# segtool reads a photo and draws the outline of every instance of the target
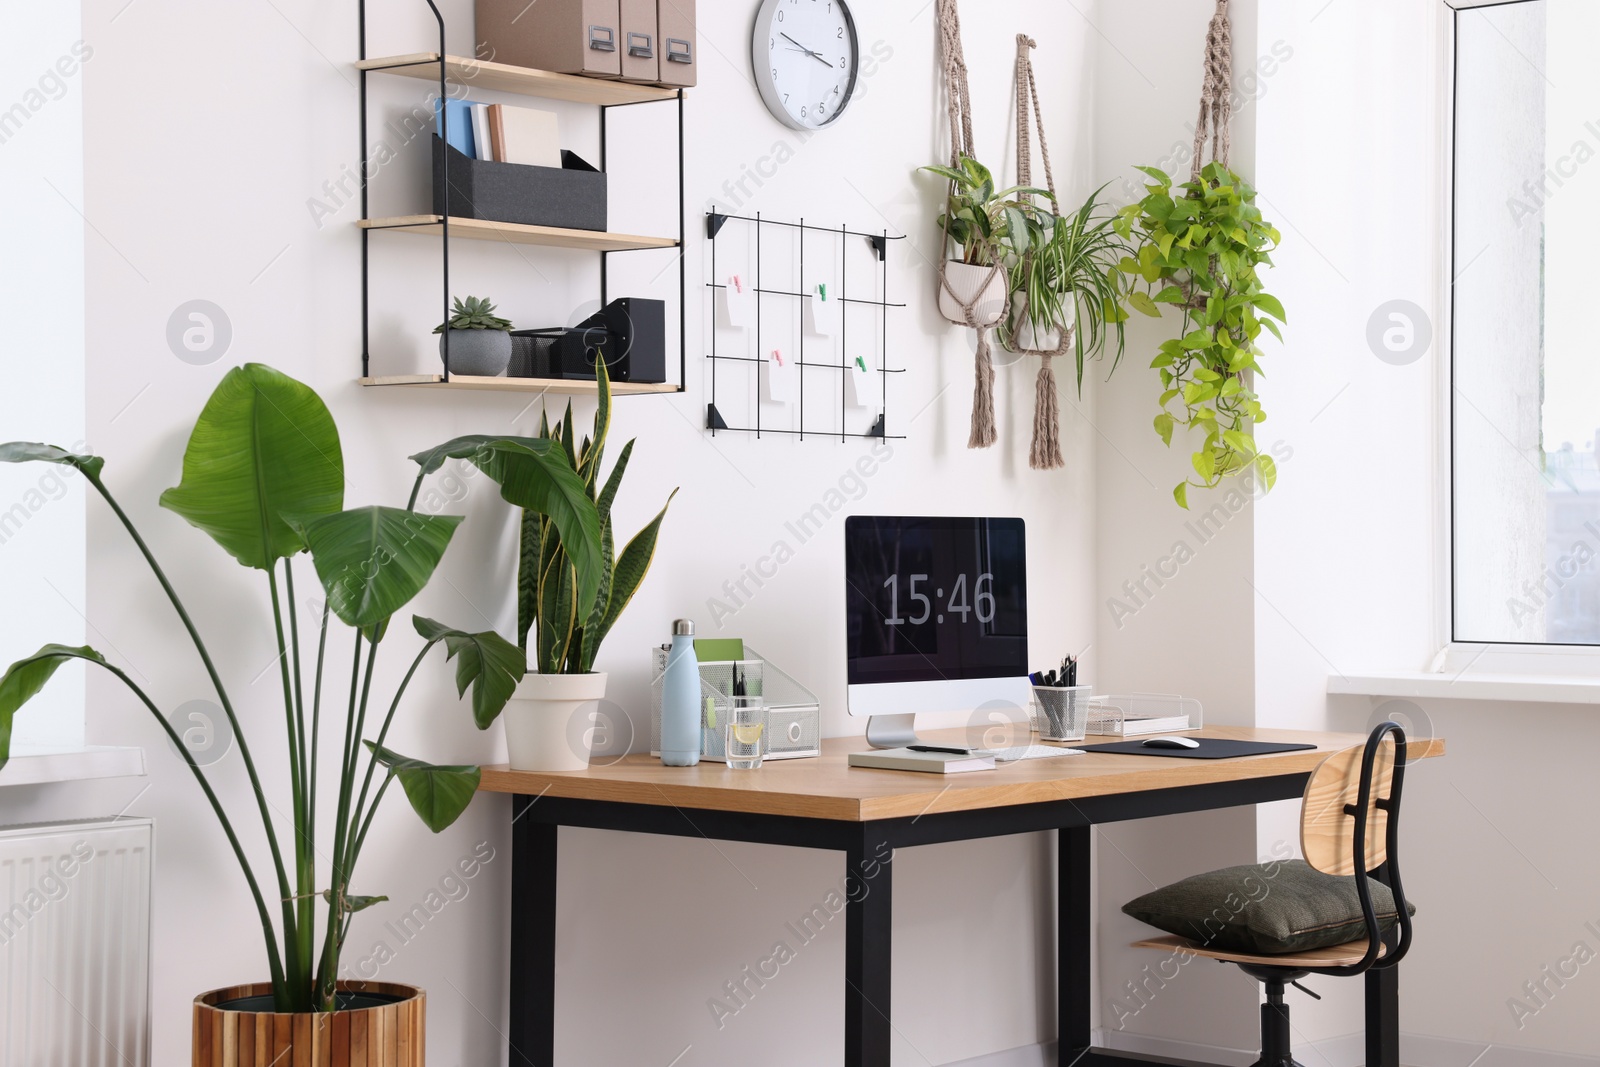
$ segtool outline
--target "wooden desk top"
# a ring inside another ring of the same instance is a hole
[[[721,763],[703,762],[692,768],[669,768],[647,754],[632,754],[611,765],[578,772],[548,773],[511,771],[506,765],[484,766],[480,788],[484,791],[839,820],[857,822],[1117,794],[1310,772],[1331,752],[1365,743],[1364,735],[1229,727],[1185,731],[1192,736],[1317,744],[1318,749],[1218,760],[1182,759],[1098,753],[1014,762],[994,770],[948,775],[848,767],[847,753],[869,749],[864,737],[825,739],[821,758],[768,761],[757,771],[733,771]],[[1444,755],[1444,739],[1412,741],[1408,754],[1413,758]],[[924,741],[964,744],[965,730],[927,730]],[[1115,738],[1090,737],[1082,745],[1110,742]]]

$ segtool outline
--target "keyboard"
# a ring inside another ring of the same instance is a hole
[[[1085,754],[1082,749],[1065,748],[1048,745],[1030,744],[992,750],[992,754],[998,763],[1010,762],[1021,760],[1041,759]]]

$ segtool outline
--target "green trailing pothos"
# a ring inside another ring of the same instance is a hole
[[[668,504],[617,553],[612,507],[632,454],[634,441],[626,442],[608,476],[602,478],[601,469],[611,423],[612,394],[604,361],[597,361],[599,400],[593,425],[579,443],[570,401],[562,419],[552,426],[543,414],[538,437],[502,439],[493,450],[484,447],[492,438],[466,436],[414,457],[427,474],[451,457],[466,458],[501,486],[503,498],[522,509],[518,582],[518,642],[540,674],[590,674],[599,647],[642,583],[651,564]],[[538,475],[543,464],[572,473],[573,480],[554,481]],[[569,513],[580,517],[579,528],[558,520]],[[560,508],[551,507],[548,492],[561,492]]]
[[[396,779],[428,829],[438,833],[456,821],[471,800],[480,777],[477,767],[438,765],[400,755],[385,745],[393,720],[415,672],[435,646],[444,646],[462,695],[470,689],[474,722],[484,730],[497,718],[527,668],[521,649],[492,632],[467,632],[418,616],[412,625],[423,643],[389,703],[374,703],[374,665],[395,615],[428,584],[462,519],[416,512],[416,489],[407,508],[345,507],[344,463],[338,431],[324,403],[309,387],[266,366],[248,364],[229,371],[204,407],[187,444],[180,484],[164,493],[159,503],[210,536],[244,567],[263,572],[270,595],[288,760],[288,801],[270,802],[228,689],[177,590],[103,479],[104,459],[31,442],[0,444],[0,463],[44,462],[74,467],[103,499],[142,555],[209,677],[233,731],[255,810],[245,836],[263,835],[271,857],[270,883],[262,884],[235,823],[210,783],[218,768],[201,769],[150,693],[93,648],[47,644],[0,676],[0,767],[9,759],[13,716],[66,664],[80,660],[117,678],[154,717],[189,768],[219,822],[246,882],[261,925],[277,1012],[335,1011],[340,956],[354,914],[387,898],[352,894],[355,871],[377,808]],[[562,458],[512,439],[482,438],[474,462],[518,466],[525,500],[536,501],[575,554],[599,556],[601,537],[578,474]],[[350,628],[350,682],[343,694],[344,730],[322,745],[326,657],[334,618]],[[295,592],[295,559],[307,552],[325,595],[318,630],[302,635]],[[326,768],[338,789],[330,811],[318,785]],[[313,670],[303,670],[302,644],[315,643]],[[374,737],[369,737],[369,710],[383,712]],[[292,822],[284,843],[274,816]],[[331,822],[331,842],[322,836],[318,817]]]
[[[1188,487],[1213,488],[1230,476],[1253,469],[1266,490],[1274,484],[1277,470],[1271,457],[1259,451],[1249,428],[1265,417],[1249,376],[1261,373],[1257,340],[1264,328],[1282,340],[1278,324],[1286,320],[1281,303],[1263,289],[1258,268],[1271,265],[1270,254],[1279,243],[1279,231],[1263,220],[1251,186],[1221,163],[1211,162],[1198,178],[1174,187],[1173,179],[1154,167],[1137,168],[1153,179],[1143,199],[1120,210],[1116,231],[1135,246],[1119,265],[1131,283],[1126,304],[1147,315],[1160,318],[1164,304],[1181,313],[1180,336],[1163,342],[1150,366],[1160,370],[1163,389],[1153,427],[1169,446],[1177,426],[1204,432],[1203,444],[1190,457],[1195,475],[1174,487],[1174,500],[1186,509]]]

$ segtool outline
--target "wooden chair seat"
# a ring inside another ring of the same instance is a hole
[[[1169,935],[1134,942],[1133,947],[1156,949],[1172,952],[1181,952],[1230,963],[1257,966],[1270,966],[1313,970],[1329,967],[1352,966],[1363,960],[1369,946],[1366,939],[1335,946],[1283,955],[1261,955],[1206,948],[1180,936]],[[1380,947],[1379,960],[1388,953],[1388,945]]]

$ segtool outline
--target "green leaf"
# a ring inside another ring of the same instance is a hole
[[[0,768],[4,767],[10,756],[10,743],[15,713],[44,687],[60,667],[70,660],[81,659],[103,664],[105,659],[92,648],[47,644],[32,656],[12,664],[0,680]]]
[[[1154,428],[1161,437],[1166,445],[1170,447],[1174,424],[1173,415],[1163,412],[1154,418]]]
[[[1130,306],[1148,316],[1157,318],[1161,317],[1161,310],[1146,292],[1140,291],[1133,291],[1128,294],[1127,301]]]
[[[470,685],[474,720],[480,730],[486,730],[499,715],[527,672],[527,659],[522,650],[493,632],[468,633],[420,616],[413,616],[414,627],[423,638],[431,642],[443,641],[447,649],[447,659],[455,659],[458,696],[464,695]]]
[[[208,534],[243,565],[270,571],[277,560],[299,553],[305,545],[288,520],[291,515],[302,522],[340,512],[344,502],[344,468],[337,427],[323,402],[311,388],[267,366],[251,363],[230,370],[205,405],[187,444],[181,483],[162,494],[159,503]]]
[[[1216,469],[1213,454],[1209,451],[1201,451],[1192,454],[1191,463],[1197,474],[1205,481],[1210,481],[1214,476]]]
[[[1187,493],[1187,482],[1180,483],[1174,488],[1173,495],[1176,502],[1182,508],[1187,509],[1188,505],[1186,497]]]
[[[1172,184],[1172,179],[1164,172],[1152,166],[1141,166],[1133,168],[1144,173],[1154,179],[1163,186],[1170,187]]]
[[[534,625],[542,541],[543,519],[533,510],[519,510],[521,531],[519,541],[517,598],[518,616],[517,645],[524,651],[527,647],[527,637]]]
[[[678,490],[674,489],[667,502],[653,520],[631,539],[617,559],[612,579],[610,600],[606,607],[600,631],[593,639],[593,647],[598,648],[601,641],[607,635],[642,583],[653,560],[660,528],[671,502]]]
[[[598,511],[585,483],[569,463],[562,445],[550,439],[511,440],[499,439],[492,448],[476,450],[467,458],[501,487],[502,497],[511,504],[548,517],[559,534],[560,544],[577,567],[578,594],[583,603],[592,603],[597,595],[602,566],[600,547],[600,523]]]
[[[430,516],[388,507],[365,507],[298,524],[311,551],[317,573],[326,592],[330,608],[345,624],[368,631],[387,621],[426,586],[463,518],[456,516]]]
[[[368,741],[363,741],[373,758],[398,777],[411,805],[431,831],[438,833],[449,827],[465,810],[473,798],[481,777],[480,769],[475,766],[439,766],[406,757]]]
[[[1249,435],[1237,430],[1224,430],[1221,435],[1225,443],[1231,448],[1246,455],[1252,455],[1255,451],[1255,442]]]
[[[74,467],[97,481],[105,461],[99,456],[75,454],[53,445],[31,442],[11,442],[0,445],[0,462],[16,463],[33,462],[46,462]]]
[[[1256,455],[1253,461],[1259,473],[1266,490],[1270,490],[1275,484],[1277,475],[1275,463],[1271,456],[1263,453]]]
[[[1266,293],[1257,293],[1250,299],[1254,306],[1267,314],[1272,316],[1281,322],[1286,322],[1285,313],[1280,301],[1276,298]]]

